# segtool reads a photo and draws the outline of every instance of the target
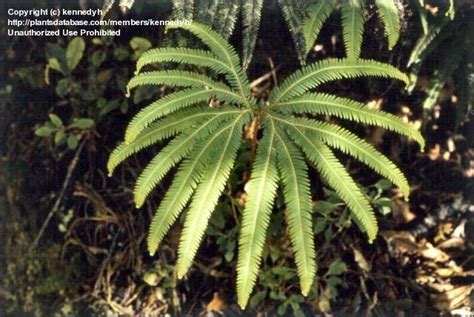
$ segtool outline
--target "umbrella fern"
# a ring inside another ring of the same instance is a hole
[[[137,73],[128,86],[129,90],[142,85],[167,85],[180,89],[147,106],[132,119],[125,133],[125,139],[111,154],[108,165],[109,173],[130,155],[159,142],[170,140],[156,155],[138,178],[134,194],[137,207],[141,206],[156,186],[174,166],[178,166],[175,176],[152,221],[148,238],[148,251],[153,255],[170,227],[181,213],[185,211],[184,224],[178,250],[177,271],[179,277],[184,276],[191,266],[213,211],[232,171],[243,136],[243,128],[251,123],[258,125],[253,136],[258,142],[250,179],[245,187],[248,194],[242,218],[237,269],[237,289],[239,305],[245,307],[256,281],[274,201],[279,185],[283,191],[288,226],[302,293],[307,294],[312,286],[316,270],[312,223],[312,202],[308,167],[314,167],[342,199],[353,213],[355,221],[370,241],[375,240],[378,226],[371,205],[359,187],[336,157],[333,151],[340,151],[354,157],[397,185],[406,197],[409,193],[409,186],[401,171],[387,158],[364,140],[340,126],[304,117],[305,113],[324,114],[351,121],[378,126],[410,137],[424,147],[423,139],[419,132],[397,117],[376,109],[371,109],[356,101],[323,93],[311,92],[323,83],[337,80],[371,76],[392,78],[407,82],[407,76],[392,66],[371,60],[355,59],[330,59],[305,66],[290,76],[270,94],[267,101],[258,101],[250,94],[249,81],[235,49],[220,35],[208,27],[197,23],[181,27],[200,39],[210,50],[194,50],[183,48],[167,48],[151,50],[137,61]],[[141,72],[146,65],[171,61],[207,68],[223,76],[220,82],[210,76],[188,71],[169,71]],[[207,102],[212,99],[219,100],[218,106]]]
[[[305,63],[306,57],[313,46],[325,22],[336,9],[340,9],[344,43],[346,48],[346,57],[359,58],[362,43],[366,13],[365,9],[367,1],[361,0],[277,0],[278,4],[294,41],[295,48],[301,63]],[[243,28],[242,37],[242,63],[244,70],[250,64],[258,35],[262,13],[265,5],[263,0],[233,0],[229,1],[219,0],[172,0],[173,6],[172,17],[176,19],[187,19],[207,25],[216,31],[226,39],[230,37],[235,27],[238,15],[241,11]],[[386,35],[388,39],[388,48],[392,49],[398,41],[400,29],[399,11],[397,7],[398,0],[375,0],[375,5]]]
[[[343,0],[340,5],[341,16],[343,32],[343,37],[347,58],[359,58],[363,39],[365,19],[364,5],[366,1],[360,0]],[[303,51],[297,49],[300,56],[305,56],[310,51],[324,24],[336,7],[337,0],[322,0],[309,5],[307,11],[307,16],[304,20],[303,34],[306,41],[305,50]],[[390,50],[394,47],[398,40],[400,32],[400,22],[396,0],[376,0],[375,3],[380,18],[384,27],[385,33],[388,39],[388,47]]]

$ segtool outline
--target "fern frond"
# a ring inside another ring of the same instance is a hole
[[[209,47],[209,51],[184,48],[168,48],[156,49],[144,54],[137,63],[137,74],[129,83],[128,90],[143,85],[166,85],[184,89],[171,93],[141,110],[128,126],[124,142],[115,149],[108,162],[109,172],[130,155],[146,147],[166,139],[171,139],[150,162],[138,177],[134,191],[135,204],[140,207],[150,193],[173,167],[178,167],[172,182],[153,218],[148,237],[148,251],[153,255],[172,224],[186,208],[184,224],[178,250],[177,274],[180,279],[190,269],[209,222],[234,165],[242,139],[243,127],[252,121],[257,123],[253,130],[256,136],[264,132],[257,147],[250,180],[245,187],[247,197],[240,229],[237,274],[237,292],[239,306],[245,307],[255,286],[278,184],[282,185],[286,219],[302,292],[305,296],[310,291],[316,274],[316,266],[312,224],[312,202],[307,163],[311,162],[352,211],[353,220],[372,242],[378,231],[376,219],[369,201],[333,153],[331,147],[352,156],[397,185],[406,196],[409,192],[409,187],[402,173],[391,161],[369,144],[351,132],[336,125],[294,116],[306,112],[330,115],[362,123],[380,126],[411,137],[423,145],[423,139],[419,133],[396,117],[380,110],[366,108],[362,103],[326,94],[307,92],[327,82],[367,76],[392,78],[408,82],[407,76],[392,66],[378,62],[358,58],[364,21],[359,21],[354,9],[350,18],[346,13],[346,22],[355,25],[352,35],[345,35],[353,49],[346,59],[329,59],[303,67],[288,78],[270,94],[268,102],[257,103],[251,92],[249,81],[235,50],[225,39],[233,27],[238,0],[201,0],[195,3],[207,3],[210,11],[193,13],[194,0],[173,0],[177,16],[210,17],[204,23],[220,28],[224,36],[202,24],[171,26],[167,29],[180,28],[193,34]],[[306,6],[312,1],[278,0],[295,38],[298,53],[303,62],[307,46],[317,38],[317,34],[334,7],[334,1],[315,3],[306,11]],[[263,0],[244,0],[248,16],[244,17],[249,42],[244,44],[245,66],[250,62]],[[173,70],[138,73],[148,64],[171,62],[207,68],[225,76],[225,84],[195,72]],[[216,107],[203,105],[213,97],[223,103]],[[303,34],[305,11],[311,14]],[[216,15],[217,9],[225,14],[221,17]],[[351,0],[359,5],[362,0]]]
[[[263,4],[263,0],[242,0],[242,23],[244,28],[243,31],[243,54],[242,63],[244,68],[247,68],[251,61],[257,38],[259,27],[262,11]]]
[[[195,22],[205,24],[211,27],[214,22],[215,16],[217,15],[217,11],[219,3],[218,0],[198,0],[197,4],[198,10],[196,10],[196,17],[194,21]]]
[[[177,266],[177,273],[179,278],[185,275],[192,263],[203,236],[209,220],[212,213],[224,188],[232,168],[241,142],[242,130],[243,125],[249,122],[250,117],[248,113],[244,112],[234,119],[233,123],[228,132],[218,138],[217,144],[209,156],[211,158],[200,180],[186,216],[179,244]]]
[[[438,45],[430,45],[438,36],[448,22],[446,21],[440,22],[442,23],[432,25],[429,29],[427,33],[422,35],[418,40],[415,45],[415,46],[411,52],[409,60],[406,67],[409,67],[416,63],[423,61],[425,57],[431,53]]]
[[[212,27],[214,30],[218,30],[219,34],[223,36],[226,40],[230,37],[234,29],[236,23],[240,5],[239,6],[240,0],[218,0],[218,4],[217,9]]]
[[[351,59],[355,59],[359,58],[361,50],[361,45],[363,40],[364,28],[364,11],[360,0],[349,0],[342,4],[341,12],[342,20],[343,34],[343,38],[345,46],[347,58]]]
[[[130,90],[136,87],[144,85],[165,85],[173,87],[192,87],[204,89],[213,89],[225,93],[230,96],[232,96],[232,99],[240,102],[241,98],[226,85],[215,81],[207,76],[199,74],[195,72],[183,71],[154,71],[152,72],[145,72],[137,75],[132,78],[127,86],[127,94],[129,94]]]
[[[194,4],[194,0],[172,0],[173,8],[173,10],[172,15],[174,19],[178,19],[183,20],[181,19],[193,20]]]
[[[385,33],[388,38],[388,47],[390,51],[396,44],[398,40],[400,33],[400,23],[397,6],[396,5],[395,0],[376,0],[375,3],[378,9],[378,12],[382,21],[384,25]]]
[[[290,98],[299,96],[307,91],[320,85],[326,82],[359,77],[366,77],[370,76],[392,78],[408,83],[408,77],[396,68],[390,65],[371,60],[367,60],[359,59],[355,60],[339,59],[329,59],[311,64],[302,68],[291,75],[277,88],[270,94],[270,102],[275,105]]]
[[[439,67],[435,72],[429,82],[428,96],[423,103],[423,108],[430,111],[437,102],[445,83],[450,77],[453,73],[458,67],[462,60],[464,56],[464,43],[462,44],[454,42],[450,48],[449,57],[444,59]]]
[[[440,43],[447,39],[450,36],[452,36],[452,32],[450,32],[448,28],[450,27],[447,20],[445,20],[440,23],[430,26],[428,33],[424,34],[419,38],[414,47],[412,51],[408,62],[406,67],[410,67],[410,83],[407,87],[407,92],[412,93],[416,85],[419,73],[421,69],[426,58],[435,50],[439,47]]]
[[[314,247],[312,223],[312,204],[309,179],[308,175],[307,166],[300,151],[287,136],[285,131],[277,126],[276,131],[278,153],[277,154],[277,164],[284,192],[284,198],[287,209],[287,219],[289,227],[290,238],[295,256],[295,260],[302,293],[306,296],[310,290],[313,283],[316,272],[315,251]]]
[[[419,0],[414,2],[416,9],[417,12],[420,19],[420,22],[423,30],[423,34],[426,35],[428,32],[428,22],[427,11],[425,7],[425,0]]]
[[[305,40],[305,48],[306,50],[305,55],[307,55],[311,49],[317,39],[320,32],[325,22],[331,14],[334,9],[336,4],[334,0],[323,0],[316,3],[311,4],[308,8],[307,12],[308,18],[304,22],[303,28],[303,32]]]
[[[225,63],[216,57],[213,53],[198,49],[180,48],[159,48],[157,49],[153,49],[146,52],[138,59],[136,73],[140,72],[143,67],[151,64],[163,62],[174,62],[182,64],[187,64],[209,68],[219,73],[226,74],[232,74],[232,69]]]
[[[190,199],[205,169],[207,163],[214,160],[213,156],[215,149],[221,146],[222,137],[229,133],[235,122],[231,120],[226,122],[219,127],[216,131],[207,137],[197,142],[194,148],[181,165],[170,187],[167,191],[156,213],[153,218],[150,228],[148,238],[148,250],[151,255],[155,253],[161,241],[170,227],[175,221]]]
[[[152,122],[166,115],[201,102],[206,102],[213,97],[217,97],[223,100],[231,102],[237,100],[233,97],[240,99],[240,96],[229,95],[226,90],[224,92],[213,89],[205,90],[198,88],[193,88],[177,92],[166,96],[154,102],[140,111],[131,121],[126,129],[125,138],[125,143],[130,143]],[[203,109],[201,108],[197,108],[196,110]]]
[[[248,198],[244,208],[239,243],[239,247],[237,269],[237,289],[238,303],[241,308],[245,307],[255,284],[261,260],[267,230],[278,184],[278,172],[276,166],[275,127],[272,120],[265,120],[265,125],[264,134],[258,146],[255,160],[253,165],[251,177],[247,185]]]
[[[187,129],[191,126],[199,125],[200,122],[218,116],[236,114],[242,111],[241,110],[229,107],[214,109],[206,107],[207,108],[193,109],[186,109],[175,113],[153,124],[141,132],[131,143],[127,144],[123,142],[118,145],[110,155],[107,165],[109,176],[113,173],[114,169],[122,162],[130,156],[149,146],[154,144],[160,141],[171,137]]]
[[[323,93],[306,93],[300,97],[294,98],[284,102],[280,102],[274,109],[284,113],[314,113],[334,116],[340,118],[370,125],[377,126],[405,135],[417,141],[423,150],[425,144],[424,139],[420,132],[408,123],[403,122],[401,118],[386,112],[376,109],[367,107],[362,103],[349,99]]]
[[[192,33],[202,40],[202,42],[208,46],[214,54],[231,68],[232,74],[228,79],[231,85],[237,90],[238,90],[243,98],[250,101],[254,99],[251,97],[248,79],[240,64],[238,55],[234,49],[221,35],[204,25],[196,23],[192,23],[192,24],[180,26],[179,28],[183,29]],[[168,29],[178,28],[178,27],[170,25]],[[251,109],[251,104],[246,105]]]
[[[381,153],[377,151],[374,147],[351,132],[343,128],[333,124],[302,118],[286,119],[281,116],[275,116],[276,120],[283,123],[297,127],[301,130],[306,132],[306,135],[318,141],[322,141],[332,147],[338,149],[347,154],[352,156],[366,165],[384,177],[388,179],[394,184],[398,186],[405,197],[409,197],[409,186],[404,174],[396,167],[397,166]]]
[[[291,0],[277,0],[280,6],[284,17],[294,41],[296,50],[301,64],[305,65],[306,47],[305,38],[303,33],[305,1]]]
[[[196,127],[191,127],[175,138],[155,156],[143,171],[137,180],[134,192],[134,197],[135,203],[138,209],[143,204],[146,198],[153,188],[160,182],[167,172],[192,150],[196,141],[207,136],[208,135],[218,128],[219,124],[226,119],[226,116],[217,116]]]
[[[373,210],[366,197],[343,166],[334,155],[330,149],[320,141],[312,139],[305,134],[300,128],[286,125],[289,135],[301,148],[308,158],[316,167],[319,172],[340,197],[347,205],[357,219],[360,226],[367,233],[370,243],[376,238],[378,227],[376,219]]]

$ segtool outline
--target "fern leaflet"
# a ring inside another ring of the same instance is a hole
[[[251,178],[247,186],[248,198],[244,209],[241,229],[239,241],[239,252],[237,268],[237,284],[238,302],[241,307],[246,307],[250,295],[255,284],[264,246],[266,233],[268,227],[274,199],[276,194],[278,178],[278,173],[275,162],[276,156],[275,139],[275,129],[271,120],[265,120],[266,127],[265,133],[258,147],[257,153],[253,167]]]

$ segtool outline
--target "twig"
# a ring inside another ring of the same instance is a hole
[[[34,241],[31,246],[28,252],[30,254],[36,248],[39,241],[43,235],[45,230],[48,225],[54,214],[58,212],[62,199],[69,184],[74,170],[76,166],[85,143],[85,140],[83,140],[77,149],[75,154],[68,167],[66,176],[64,181],[60,192],[52,208],[44,222]]]
[[[93,292],[94,293],[99,289],[100,283],[104,270],[111,258],[113,252],[117,243],[117,239],[120,232],[119,228],[117,231],[114,236],[113,239],[112,243],[110,247],[106,258],[101,265],[98,276],[94,285]]]
[[[274,63],[271,57],[268,57],[268,61],[270,66],[273,80],[274,87],[276,87],[278,85],[278,81],[277,78],[276,73],[279,68],[279,66],[277,67],[275,67]]]
[[[279,68],[279,66],[275,68],[274,68],[270,71],[260,77],[256,79],[250,83],[250,88],[252,89],[254,88],[263,82],[269,79],[269,78],[273,78],[273,80],[275,80],[276,72]]]

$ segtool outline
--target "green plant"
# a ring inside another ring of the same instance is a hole
[[[124,99],[123,92],[116,88],[125,86],[129,76],[130,66],[111,68],[106,61],[108,56],[113,55],[113,59],[123,63],[128,60],[134,63],[147,50],[153,45],[145,38],[133,37],[127,45],[118,45],[107,39],[93,38],[91,45],[87,45],[83,38],[77,37],[70,40],[65,47],[54,43],[49,43],[45,45],[46,64],[44,82],[53,87],[57,96],[57,100],[49,110],[49,120],[35,127],[35,135],[46,138],[54,135],[54,143],[59,149],[61,145],[66,144],[68,149],[73,150],[78,146],[80,140],[96,125],[114,110],[119,110],[124,114],[128,109],[128,102]],[[143,87],[135,93],[133,102],[137,104],[153,95],[156,91]],[[30,73],[37,74],[32,69],[24,68],[21,73],[22,77],[31,78]],[[116,97],[112,100],[105,99],[105,94]],[[67,104],[67,109],[63,106]]]
[[[54,134],[54,142],[56,146],[60,146],[64,143],[66,143],[69,149],[74,150],[78,146],[78,142],[82,137],[85,132],[94,125],[94,120],[87,118],[74,118],[73,122],[67,126],[64,126],[63,122],[56,114],[52,113],[49,116],[49,121],[35,129],[35,135],[42,137],[48,137],[52,134]]]
[[[364,8],[367,1],[355,0],[342,1],[330,0],[326,0],[314,2],[309,1],[305,1],[298,3],[292,0],[279,0],[281,7],[286,20],[290,28],[300,60],[304,63],[306,55],[308,54],[317,38],[324,24],[334,10],[340,7],[343,33],[343,37],[347,58],[359,58],[360,54],[364,31],[365,15]],[[400,24],[397,5],[395,0],[376,0],[375,3],[379,15],[383,23],[384,29],[388,39],[388,48],[392,49],[398,41],[400,30]]]
[[[356,0],[343,1],[329,0],[313,1],[277,0],[294,41],[295,47],[301,63],[305,64],[305,59],[317,38],[322,27],[333,11],[340,8],[347,58],[358,58],[360,54],[366,14],[364,10],[366,1]],[[250,64],[258,33],[263,7],[263,0],[258,0],[230,1],[218,0],[210,4],[196,0],[184,1],[173,1],[173,14],[176,18],[193,20],[210,26],[226,38],[231,35],[240,9],[242,10],[243,22],[243,45],[242,64],[245,68]],[[392,49],[398,41],[400,30],[400,24],[397,5],[395,0],[375,0],[377,11],[383,23],[385,32],[388,38],[388,48]]]
[[[455,93],[457,97],[456,108],[455,127],[459,125],[472,108],[473,98],[470,91],[474,81],[474,68],[470,50],[473,46],[472,34],[474,30],[472,4],[462,1],[452,1],[438,3],[435,10],[428,10],[422,6],[418,8],[418,12],[423,32],[419,37],[411,51],[407,65],[410,71],[410,83],[406,89],[411,94],[419,83],[419,76],[423,77],[428,75],[429,80],[425,87],[426,97],[423,103],[423,107],[427,113],[438,103],[442,90],[447,82],[452,79],[456,89]],[[426,1],[420,1],[423,5]]]
[[[296,51],[301,63],[305,63],[306,58],[326,21],[333,12],[340,9],[341,13],[344,43],[347,58],[359,58],[364,30],[367,1],[357,0],[305,0],[301,1],[289,0],[277,0],[294,41]],[[217,0],[213,1],[193,0],[172,0],[173,9],[171,17],[177,19],[185,19],[207,25],[225,38],[229,38],[233,31],[240,12],[242,12],[243,31],[242,36],[242,64],[245,69],[251,62],[259,30],[264,0]],[[391,51],[397,42],[400,34],[400,24],[399,13],[396,0],[375,0],[375,6],[382,22],[388,39],[388,47]],[[116,1],[112,0],[104,1],[103,15],[107,13]],[[118,6],[130,9],[134,2],[133,0],[121,0]]]
[[[286,215],[302,293],[307,295],[312,285],[316,269],[313,239],[311,197],[307,166],[307,161],[315,167],[351,210],[355,221],[371,242],[377,235],[377,224],[372,207],[362,191],[333,153],[331,147],[354,157],[397,185],[407,198],[410,188],[401,171],[387,158],[368,143],[351,132],[337,125],[302,116],[307,113],[328,115],[360,123],[379,126],[414,138],[423,148],[424,142],[420,133],[397,117],[355,101],[323,93],[307,92],[325,83],[336,80],[370,76],[394,78],[405,82],[409,79],[395,67],[375,61],[359,59],[329,59],[305,66],[290,76],[270,94],[268,100],[257,101],[250,93],[249,81],[233,48],[225,39],[208,27],[198,23],[181,27],[199,37],[211,51],[183,48],[161,48],[148,51],[137,62],[136,76],[129,81],[128,90],[144,85],[165,85],[184,89],[165,96],[140,111],[132,120],[126,130],[124,142],[117,146],[109,158],[108,167],[110,175],[117,165],[135,152],[166,139],[172,139],[155,157],[138,178],[134,192],[135,206],[140,207],[153,189],[174,166],[180,164],[176,174],[152,221],[148,241],[148,251],[153,254],[170,227],[189,203],[179,244],[177,267],[178,276],[182,278],[191,265],[210,218],[232,170],[245,127],[253,144],[258,144],[250,179],[244,188],[248,195],[242,217],[239,242],[237,289],[239,305],[245,308],[256,280],[277,187],[282,186],[287,211]],[[162,62],[173,62],[209,68],[225,76],[226,84],[193,71],[167,70],[140,72],[144,66]]]

